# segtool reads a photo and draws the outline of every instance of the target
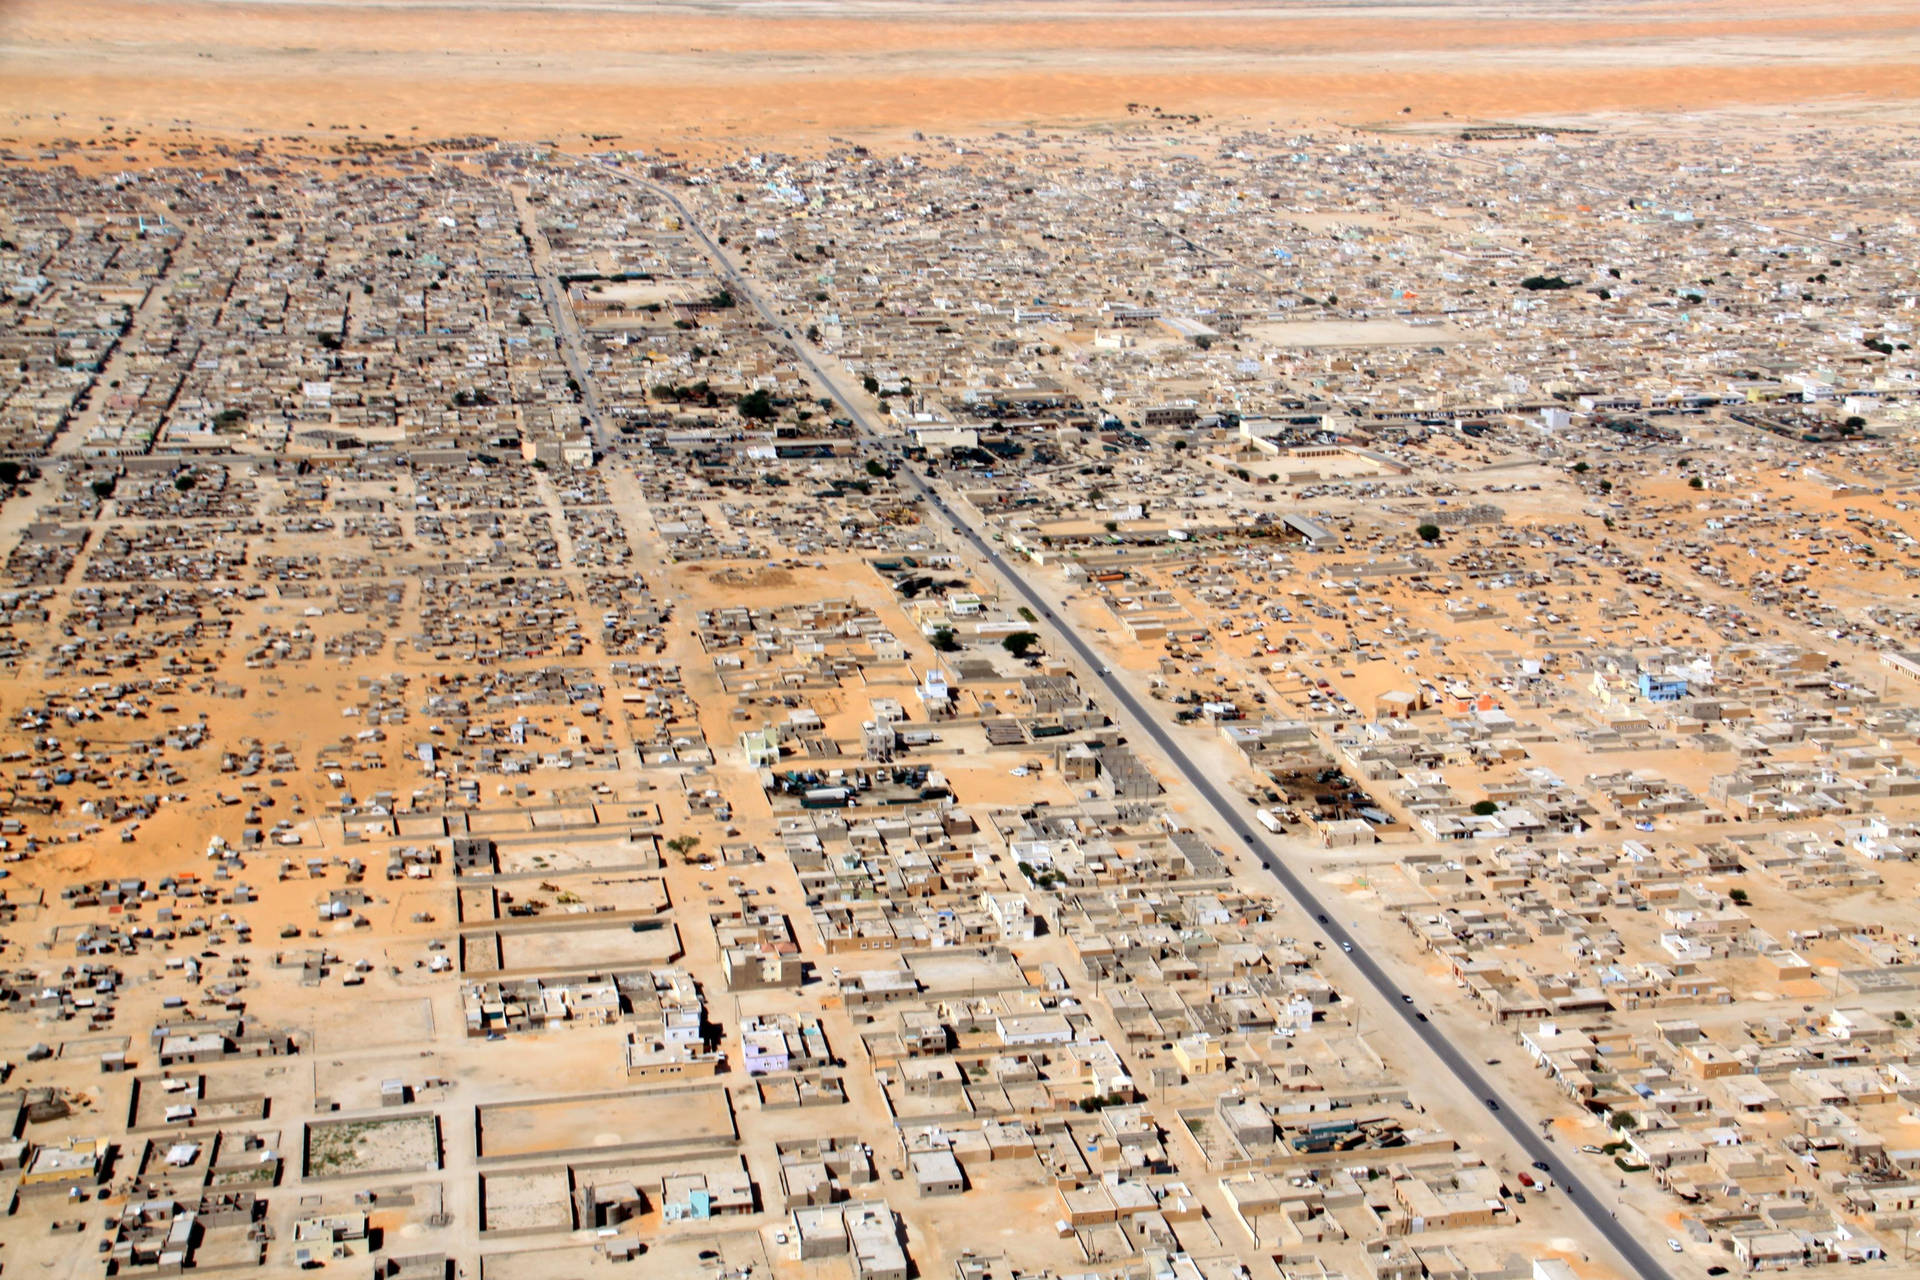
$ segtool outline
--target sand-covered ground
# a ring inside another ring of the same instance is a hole
[[[472,131],[574,144],[598,134],[641,146],[756,137],[802,140],[831,133],[1099,122],[1125,116],[1129,105],[1249,120],[1532,119],[1825,102],[1875,110],[1920,98],[1920,9],[1905,4],[1720,0],[1677,6],[1603,0],[1577,5],[1452,2],[1405,4],[1071,0],[1046,5],[907,0],[898,3],[592,0],[11,0],[0,8],[0,126],[22,140],[98,128],[104,118],[133,128],[429,136]]]

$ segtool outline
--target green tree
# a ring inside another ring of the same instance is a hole
[[[667,841],[667,848],[685,863],[691,863],[696,860],[692,855],[698,848],[701,842],[699,837],[691,834],[682,834]]]
[[[1010,634],[1003,638],[1002,645],[1013,657],[1022,658],[1039,642],[1040,638],[1037,633],[1029,631],[1021,631]]]
[[[1478,816],[1489,816],[1497,812],[1499,807],[1497,802],[1488,799],[1477,802],[1471,806],[1471,812]]]
[[[940,652],[955,652],[961,648],[951,627],[945,626],[940,626],[935,628],[931,638],[934,648]]]
[[[13,460],[0,461],[0,485],[11,486],[18,483],[22,474],[21,464]]]
[[[764,389],[758,389],[740,397],[736,407],[741,417],[751,420],[763,421],[771,419],[776,415],[770,392]]]
[[[1420,524],[1416,531],[1423,540],[1429,543],[1437,542],[1441,535],[1441,528],[1436,524],[1430,522]]]
[[[870,394],[878,394],[880,389],[880,385],[876,377],[870,374],[862,377],[862,387]]]

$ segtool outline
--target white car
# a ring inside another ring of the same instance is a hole
[[[1682,1252],[1682,1247],[1681,1242],[1674,1238],[1670,1238],[1666,1241],[1668,1246],[1673,1252],[1678,1253]]]

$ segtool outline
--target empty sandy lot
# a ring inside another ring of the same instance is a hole
[[[639,1092],[503,1104],[480,1108],[481,1157],[489,1159],[637,1145],[697,1144],[728,1140],[736,1132],[723,1088],[674,1090],[672,1107],[661,1106],[662,1094]]]
[[[1283,347],[1311,347],[1384,346],[1417,344],[1428,345],[1459,340],[1464,335],[1454,326],[1443,324],[1418,325],[1396,320],[1332,321],[1280,322],[1251,326],[1249,332],[1264,342]]]

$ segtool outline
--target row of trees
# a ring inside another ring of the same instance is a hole
[[[1040,644],[1040,635],[1031,631],[1018,631],[1003,637],[1000,645],[1015,658],[1024,658]],[[956,652],[962,648],[952,628],[944,625],[933,630],[930,638],[935,649],[940,652]]]

